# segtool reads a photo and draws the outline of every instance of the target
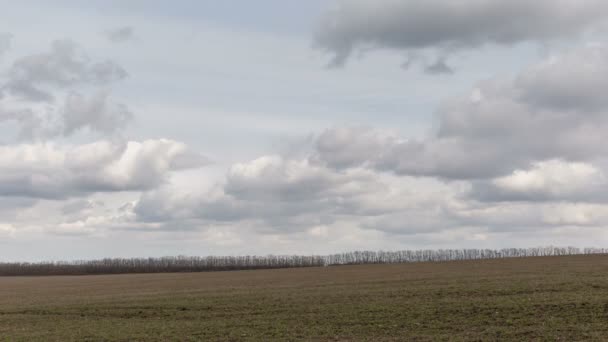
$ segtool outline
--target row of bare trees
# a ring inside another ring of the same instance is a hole
[[[437,262],[467,260],[494,259],[520,257],[557,256],[594,254],[604,254],[608,253],[608,249],[600,248],[588,248],[582,249],[574,247],[550,247],[523,248],[487,249],[455,249],[421,250],[383,251],[360,251],[329,255],[324,257],[326,265],[372,264],[383,264],[417,262]]]
[[[31,275],[35,276],[48,275],[79,275],[102,274],[143,273],[220,271],[331,266],[340,265],[408,263],[415,262],[435,262],[523,257],[554,256],[597,254],[608,254],[608,249],[599,248],[551,247],[495,249],[450,249],[428,250],[378,251],[359,251],[321,256],[276,255],[260,256],[224,256],[190,257],[185,256],[153,258],[109,258],[97,260],[87,260],[63,262],[11,263],[0,263],[0,276],[8,276]]]
[[[245,270],[287,268],[325,266],[323,256],[280,256],[270,255],[268,256],[223,256],[189,257],[185,256],[153,258],[109,258],[97,260],[91,260],[27,263],[0,263],[0,276],[13,275],[75,275],[98,274],[141,273],[190,272]]]

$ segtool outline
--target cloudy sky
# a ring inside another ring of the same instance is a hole
[[[365,249],[474,248],[526,247],[544,245],[607,247],[608,239],[608,103],[608,3],[604,0],[266,0],[126,1],[6,1],[0,19],[0,260],[45,260],[168,255],[316,254]]]

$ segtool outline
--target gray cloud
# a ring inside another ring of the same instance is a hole
[[[134,38],[134,28],[130,26],[125,26],[106,31],[105,34],[106,38],[112,42],[116,43],[120,43],[128,41]]]
[[[355,50],[374,48],[403,50],[409,52],[429,53],[429,49],[435,54],[446,56],[453,52],[477,48],[490,44],[508,46],[523,42],[543,42],[573,36],[582,33],[605,19],[608,14],[608,4],[601,0],[540,0],[536,1],[518,0],[505,1],[495,0],[467,0],[461,1],[439,0],[341,0],[335,2],[335,6],[325,14],[315,35],[314,42],[319,48],[333,54],[332,65],[343,65]],[[440,57],[437,62],[427,65],[427,71],[449,71],[444,59]]]
[[[451,67],[447,65],[445,59],[439,59],[432,64],[425,67],[425,72],[429,74],[435,74],[433,75],[444,74],[450,74],[454,73],[454,71]]]
[[[400,139],[391,134],[376,130],[347,127],[331,129],[320,135],[316,144],[316,159],[330,166],[343,169],[354,166],[365,166],[380,170],[410,175],[429,176],[451,179],[470,179],[491,178],[507,175],[517,169],[526,169],[538,161],[557,159],[568,161],[591,161],[604,156],[607,151],[603,141],[608,131],[608,119],[604,114],[608,104],[600,89],[608,76],[608,53],[604,47],[589,47],[556,57],[525,70],[513,80],[493,80],[479,83],[467,97],[444,102],[437,112],[439,120],[436,134],[422,141]]]
[[[608,100],[602,91],[608,87],[608,50],[603,46],[591,46],[566,53],[558,57],[552,57],[520,74],[514,82],[513,86],[519,93],[520,101],[542,109],[562,111],[575,110],[573,111],[592,113],[596,111],[604,111],[608,106]]]
[[[61,213],[64,215],[68,215],[77,214],[82,212],[93,208],[99,204],[94,202],[90,200],[79,199],[74,201],[70,201],[61,207]]]
[[[315,142],[315,147],[318,153],[315,159],[339,169],[353,167],[365,164],[382,154],[391,146],[399,145],[400,141],[396,136],[384,131],[374,129],[370,127],[358,126],[351,126],[347,127],[336,127],[322,132],[317,138]]]
[[[33,207],[38,201],[38,200],[34,198],[22,197],[0,197],[0,216],[2,220],[14,220],[16,216],[18,216],[19,211],[22,210]]]
[[[70,92],[59,105],[34,105],[22,104],[2,106],[2,101],[0,101],[0,122],[11,121],[17,123],[20,129],[17,138],[21,140],[45,140],[62,135],[69,136],[79,131],[85,130],[102,136],[115,134],[122,131],[132,120],[134,116],[126,105],[113,102],[106,91],[99,91],[91,96],[87,96],[76,92]]]
[[[51,121],[47,112],[37,112],[29,108],[5,108],[1,106],[1,100],[0,102],[0,123],[5,122],[15,122],[19,127],[19,131],[17,134],[18,139],[23,140],[30,140],[34,138],[43,138],[57,135],[59,132],[56,127],[52,127],[56,124]]]
[[[62,110],[63,126],[63,131],[64,135],[69,135],[83,128],[88,128],[92,131],[98,132],[104,134],[111,134],[122,129],[133,119],[133,115],[125,105],[113,103],[108,100],[108,93],[100,92],[89,98],[74,92],[68,95]]]
[[[487,146],[461,138],[431,139],[423,141],[416,141],[397,138],[389,132],[369,128],[353,127],[338,127],[326,130],[319,137],[316,143],[316,151],[312,159],[326,165],[340,169],[363,166],[381,171],[388,171],[403,175],[426,176],[446,178],[461,179],[485,177],[502,172],[503,164],[488,163],[489,160],[500,159],[493,154],[492,146]]]
[[[125,77],[126,73],[121,67],[110,61],[92,62],[77,44],[68,40],[53,42],[50,52],[30,55],[17,59],[7,72],[8,78],[2,88],[3,92],[0,97],[0,122],[7,121],[16,122],[20,129],[17,138],[29,140],[44,140],[61,135],[68,136],[83,130],[102,135],[112,135],[121,131],[133,119],[133,115],[125,105],[112,101],[109,95],[108,85]],[[82,91],[90,91],[91,95],[85,95]]]
[[[62,88],[85,84],[102,85],[114,82],[125,78],[127,74],[123,68],[111,61],[92,62],[79,45],[70,40],[58,40],[53,42],[49,52],[25,56],[16,60],[8,72],[9,79],[3,87],[5,91],[31,101],[50,101],[54,98],[52,89],[47,88],[54,87]]]

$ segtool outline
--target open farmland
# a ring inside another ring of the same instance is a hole
[[[608,337],[608,255],[546,257],[427,263],[346,266],[222,272],[30,277],[0,277],[0,340],[15,341],[174,341],[247,341],[290,340],[319,341],[484,340],[545,340],[549,341],[604,340]]]

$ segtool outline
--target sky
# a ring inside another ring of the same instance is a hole
[[[608,87],[608,4],[603,0],[381,0],[137,1],[1,1],[0,30],[0,261],[72,260],[111,257],[139,257],[177,255],[324,254],[355,250],[530,247],[545,246],[605,247],[608,243],[608,144],[608,99],[603,92]]]

